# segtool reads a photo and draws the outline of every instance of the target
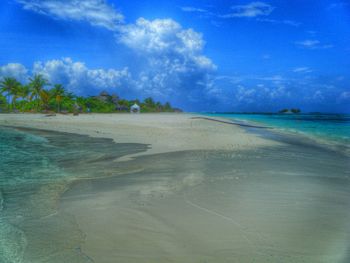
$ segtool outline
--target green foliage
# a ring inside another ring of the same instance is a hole
[[[99,99],[95,97],[88,97],[81,100],[83,107],[90,110],[90,112],[105,113],[114,112],[116,108],[116,106],[112,103],[108,101],[106,102],[102,101]]]
[[[64,87],[60,84],[56,84],[49,88],[50,84],[42,75],[37,74],[30,78],[28,85],[23,85],[14,78],[6,77],[0,81],[0,111],[11,110],[19,110],[23,112],[39,112],[44,111],[67,112],[74,112],[78,111],[83,112],[108,113],[115,112],[129,112],[131,106],[135,103],[141,106],[141,112],[174,112],[174,110],[168,102],[164,104],[154,101],[152,97],[147,98],[142,102],[137,99],[132,101],[119,98],[117,95],[110,95],[106,92],[102,92],[99,96],[87,97],[80,97],[76,96],[72,93],[66,91]]]
[[[287,109],[283,109],[278,112],[280,113],[286,113],[290,111]]]
[[[6,98],[4,98],[6,97],[0,94],[0,112],[2,112],[6,110],[7,110],[8,107]]]
[[[7,100],[8,110],[13,109],[15,108],[16,100],[18,97],[20,93],[21,88],[21,84],[14,78],[10,77],[5,77],[0,83],[0,93],[2,94],[6,94],[7,98]],[[12,100],[11,98],[12,96]]]
[[[292,108],[294,109],[291,109],[291,112],[296,114],[301,112],[301,110],[296,108]]]
[[[297,108],[291,108],[293,109],[288,110],[290,109],[283,109],[278,112],[279,113],[292,113],[297,114],[301,112],[301,110]]]
[[[156,102],[151,98],[147,98],[142,102],[144,103],[138,103],[141,107],[141,112],[174,112],[174,110],[171,106],[169,102],[166,102],[163,106],[160,102]]]

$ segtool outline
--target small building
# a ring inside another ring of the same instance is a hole
[[[141,108],[140,107],[139,105],[135,103],[135,104],[131,106],[130,111],[132,113],[140,113]]]
[[[110,96],[106,91],[102,91],[99,96],[94,97],[96,98],[102,102],[105,103],[109,101],[109,98]]]

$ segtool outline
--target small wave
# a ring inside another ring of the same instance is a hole
[[[4,197],[2,192],[0,190],[0,234],[1,232],[0,239],[0,263],[22,263],[23,254],[27,245],[27,241],[25,235],[23,231],[6,222],[1,216],[4,208]]]
[[[23,231],[6,222],[0,218],[0,234],[1,232],[0,241],[0,262],[5,263],[23,263],[23,258],[24,252],[27,245],[27,241],[25,235]]]

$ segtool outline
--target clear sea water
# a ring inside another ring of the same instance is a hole
[[[146,149],[147,145],[129,144],[115,144],[109,139],[94,139],[84,136],[70,134],[0,127],[0,263],[75,262],[89,262],[86,257],[80,250],[80,245],[85,236],[77,227],[74,217],[58,212],[57,207],[61,194],[66,191],[70,184],[78,180],[114,175],[120,170],[115,169],[107,172],[105,167],[110,167],[110,161],[126,154],[142,151]]]
[[[332,143],[338,143],[348,145],[350,145],[350,115],[346,114],[205,114],[209,116],[227,118],[232,120],[247,121],[270,127],[276,128],[280,130],[296,133],[300,133],[314,138],[323,140]]]

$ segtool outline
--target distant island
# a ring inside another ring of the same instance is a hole
[[[279,113],[289,113],[296,114],[301,113],[301,110],[297,108],[293,108],[291,109],[283,109],[278,112]]]
[[[141,112],[181,112],[181,109],[173,108],[169,102],[163,104],[154,100],[150,97],[141,101],[137,99],[133,100],[128,100],[120,98],[117,94],[110,94],[103,90],[98,96],[78,96],[68,91],[60,84],[51,85],[42,75],[37,74],[30,78],[28,84],[21,84],[16,78],[10,77],[4,77],[0,82],[0,112],[47,112],[70,113],[88,112],[101,113],[129,112],[132,105],[136,104],[141,107]]]

